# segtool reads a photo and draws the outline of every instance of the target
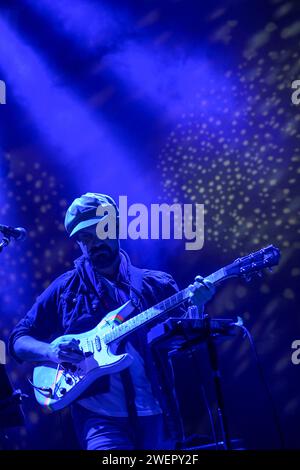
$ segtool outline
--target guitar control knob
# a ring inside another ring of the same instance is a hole
[[[61,388],[60,390],[60,394],[63,395],[68,391],[64,388]]]
[[[68,385],[72,385],[73,384],[73,380],[69,375],[65,380]]]

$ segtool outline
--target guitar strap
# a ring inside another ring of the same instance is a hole
[[[136,408],[135,403],[135,392],[131,377],[130,375],[129,368],[127,368],[120,372],[120,374],[125,394],[125,398],[128,412],[129,420],[130,425],[132,430],[132,437],[136,448],[140,448],[139,436],[138,429],[138,417]],[[129,269],[130,287],[130,299],[134,306],[140,311],[142,311],[142,293],[143,271],[130,265]]]

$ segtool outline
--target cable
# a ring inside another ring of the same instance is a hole
[[[41,387],[35,386],[31,380],[27,377],[27,379],[31,386],[36,390],[37,390],[42,393],[48,393],[51,397],[53,394],[53,390],[49,387],[43,387],[43,386]]]
[[[247,328],[239,322],[234,324],[236,326],[242,329],[244,333],[243,337],[247,336],[252,349],[261,381],[265,388],[268,397],[270,401],[272,416],[273,414],[273,419],[278,435],[280,443],[280,447],[282,450],[285,449],[285,445],[284,436],[279,418],[274,401],[262,368],[254,342],[253,338],[251,334]]]
[[[201,388],[202,394],[209,418],[211,427],[212,436],[216,446],[216,450],[218,450],[219,446],[219,443],[217,437],[216,431],[216,427],[214,422],[211,408],[209,404],[206,391],[204,386],[202,383]]]

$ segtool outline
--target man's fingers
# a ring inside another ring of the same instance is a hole
[[[71,340],[66,340],[59,343],[59,347],[65,349],[71,349],[73,350],[78,349],[79,351],[79,342],[77,340],[73,339]]]
[[[59,348],[62,350],[79,350],[78,345],[77,345],[73,343],[69,342],[67,343],[61,343],[59,344]]]
[[[188,287],[188,288],[193,294],[196,290],[196,286],[194,284],[190,284]]]
[[[211,281],[207,280],[203,280],[202,284],[206,286],[210,291],[214,293],[215,291],[215,287],[213,283]]]
[[[80,362],[83,358],[82,355],[75,353],[68,352],[61,350],[58,354],[60,360],[66,362],[76,363]]]
[[[67,338],[62,337],[60,343],[63,344],[61,343],[68,344],[79,344],[80,342],[81,341],[74,339],[76,338],[72,338],[71,340]]]
[[[194,304],[198,305],[202,305],[212,298],[211,297],[215,294],[215,288],[212,282],[208,280],[203,278],[203,277],[199,275],[195,277],[195,282],[189,286],[189,288],[192,294],[191,299]]]
[[[60,343],[59,346],[59,355],[63,354],[64,356],[67,355],[72,359],[77,361],[77,362],[81,360],[84,356],[83,352],[79,347],[77,342],[71,342],[73,341],[66,343]]]
[[[214,288],[213,284],[209,281],[204,281],[200,282],[196,281],[188,287],[190,288],[190,289],[193,293],[199,290],[203,292],[205,290],[214,290]],[[202,290],[201,288],[202,286]]]
[[[195,281],[199,284],[204,286],[210,290],[213,294],[215,292],[215,288],[213,283],[207,279],[206,279],[199,275],[198,274],[195,278]]]

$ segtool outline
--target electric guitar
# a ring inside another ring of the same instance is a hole
[[[83,360],[76,364],[69,364],[65,363],[59,364],[51,362],[36,366],[33,373],[33,385],[36,398],[39,404],[54,411],[64,408],[75,400],[97,379],[102,376],[118,372],[128,367],[132,362],[133,358],[129,353],[116,354],[120,341],[143,326],[157,320],[167,312],[190,298],[194,295],[189,287],[178,292],[165,300],[126,320],[134,311],[136,307],[129,301],[115,310],[108,313],[94,329],[80,334],[65,335],[64,338],[78,340],[80,348],[83,353]],[[279,249],[271,245],[237,260],[206,277],[210,281],[215,285],[228,278],[237,276],[249,278],[256,273],[260,274],[264,268],[271,267],[278,264],[280,256]],[[59,341],[61,337],[54,340],[52,345]]]

